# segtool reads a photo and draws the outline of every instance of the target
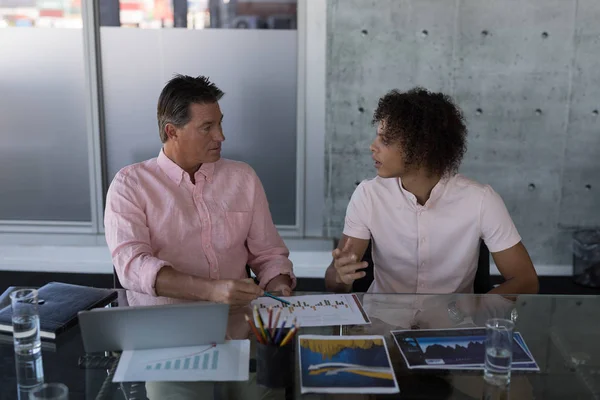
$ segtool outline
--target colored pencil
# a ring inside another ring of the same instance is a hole
[[[279,308],[276,314],[272,329],[271,330],[271,335],[274,336],[275,336],[275,332],[277,328],[278,323],[281,313],[282,309],[280,308]]]
[[[287,321],[287,319],[283,319],[281,327],[278,328],[276,336],[274,340],[274,344],[277,345],[279,342],[281,338],[283,331],[284,328]]]
[[[278,297],[268,292],[264,291],[264,296],[269,297],[282,303],[286,305],[290,305],[291,303],[288,301]]]
[[[266,344],[265,343],[263,339],[262,336],[258,331],[255,326],[253,322],[251,322],[249,317],[246,315],[245,314],[245,318],[248,323],[249,324],[252,331],[256,337],[258,342],[262,344]]]
[[[256,319],[258,323],[258,327],[266,343],[268,344],[268,340],[264,330],[264,325],[257,306],[256,307],[255,305],[254,310],[256,317]]]
[[[269,331],[269,332],[271,331],[272,321],[273,307],[271,306],[269,306],[268,311],[268,325],[266,329],[270,330]]]
[[[295,326],[295,327],[290,330],[286,336],[282,341],[280,345],[280,347],[282,347],[289,343],[292,339],[294,335],[297,331],[298,329],[298,325]]]

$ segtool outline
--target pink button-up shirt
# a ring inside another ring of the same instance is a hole
[[[214,163],[204,163],[194,176],[195,184],[191,183],[190,176],[161,151],[158,157],[126,167],[117,173],[108,191],[105,214],[105,235],[119,279],[128,292],[128,301],[132,305],[168,304],[178,300],[156,296],[155,288],[156,275],[163,266],[168,265],[181,272],[207,279],[247,279],[245,265],[249,265],[256,274],[263,289],[271,279],[281,274],[289,275],[295,282],[288,250],[273,224],[264,189],[254,170],[245,163],[222,159]]]
[[[345,235],[361,239],[373,239],[374,281],[368,291],[375,293],[434,293],[473,292],[473,284],[477,268],[480,239],[484,241],[491,252],[499,252],[520,243],[521,238],[501,198],[490,186],[477,183],[460,175],[442,179],[434,188],[425,205],[420,205],[414,195],[403,188],[399,179],[378,177],[361,183],[355,191],[347,208],[344,231]]]

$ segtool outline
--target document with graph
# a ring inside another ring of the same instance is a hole
[[[383,336],[333,336],[301,335],[298,340],[299,348],[299,361],[301,372],[301,393],[398,393],[399,389],[391,363],[386,344]]]
[[[252,302],[252,305],[257,305],[262,318],[265,323],[268,319],[268,309],[271,305],[275,314],[281,308],[281,314],[279,320],[279,326],[283,320],[287,320],[286,326],[290,326],[294,318],[303,327],[310,327],[344,325],[351,325],[370,324],[370,321],[357,296],[353,294],[331,294],[327,295],[307,295],[287,297],[281,297],[291,303],[287,305],[276,300],[266,297],[262,297]]]
[[[114,382],[167,381],[248,381],[249,372],[250,340],[231,340],[222,344],[143,350],[129,350],[123,351],[113,379]]]
[[[402,330],[390,331],[409,369],[451,369],[480,370],[484,369],[486,350],[485,344],[486,336],[486,328],[452,328],[444,329]],[[539,367],[520,333],[515,331],[513,338],[512,351],[512,370],[539,371]]]

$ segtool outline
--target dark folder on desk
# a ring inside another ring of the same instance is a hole
[[[77,312],[105,306],[117,298],[117,292],[113,290],[88,287],[56,282],[51,282],[38,289],[38,299],[45,301],[38,306],[40,321],[40,337],[48,339],[55,339],[57,335],[76,324],[77,320]],[[0,310],[0,332],[12,332],[12,312],[10,304]]]

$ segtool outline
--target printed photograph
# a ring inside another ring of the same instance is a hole
[[[385,344],[383,338],[335,338],[323,339],[301,337],[299,341],[300,353],[300,360],[302,372],[302,389],[329,388],[377,388],[395,390],[397,386]]]
[[[434,364],[441,360],[446,364],[462,364],[479,363],[485,352],[485,347],[484,338],[475,336],[468,337],[428,337],[418,338],[416,341],[420,347],[428,364]]]
[[[454,366],[483,365],[485,356],[485,330],[479,329],[452,329],[450,330],[393,331],[392,333],[399,348],[409,367],[428,366]],[[516,333],[513,345],[513,363],[531,363],[535,368],[535,363],[531,355],[524,350],[525,345],[517,340]]]

